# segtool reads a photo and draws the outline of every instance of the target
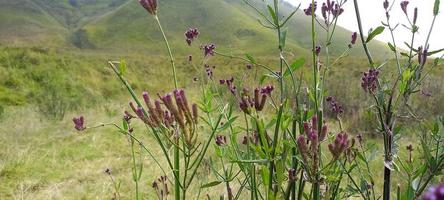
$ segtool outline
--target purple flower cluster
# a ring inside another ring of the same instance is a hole
[[[139,0],[140,5],[147,10],[150,14],[155,15],[156,15],[157,9],[157,0]]]
[[[327,2],[324,2],[322,5],[321,9],[322,15],[324,19],[326,25],[329,26],[332,21],[344,12],[344,10],[339,4],[334,1],[327,0]],[[330,16],[333,16],[331,19]]]
[[[78,117],[75,117],[72,119],[74,123],[75,127],[76,130],[81,131],[85,130],[87,128],[84,125],[84,117],[82,116]]]
[[[310,3],[309,7],[303,10],[305,14],[305,15],[310,16],[314,13],[312,13],[313,9],[315,12],[317,8],[317,3],[315,0],[314,5],[314,6],[313,8],[313,4]]]
[[[214,51],[216,47],[215,44],[211,43],[204,45],[200,48],[204,50],[204,55],[205,57],[209,56],[213,56],[214,55]]]
[[[199,33],[198,29],[196,28],[189,28],[185,33],[185,38],[188,45],[191,45],[192,41],[198,37]]]
[[[185,141],[191,146],[193,138],[193,133],[191,130],[197,124],[198,120],[198,110],[196,104],[192,104],[190,109],[184,90],[178,89],[173,92],[173,94],[169,93],[163,96],[159,96],[159,100],[155,100],[153,104],[148,93],[144,91],[143,95],[142,95],[147,108],[147,116],[144,111],[144,108],[140,107],[136,107],[131,101],[129,105],[137,116],[139,118],[146,124],[153,128],[157,128],[163,126],[167,128],[171,128],[176,122],[178,124],[184,136]],[[175,104],[173,101],[173,96],[174,94]],[[162,102],[163,104],[166,109],[163,109]]]
[[[329,144],[328,147],[330,151],[335,159],[339,158],[343,152],[344,152],[350,147],[349,144],[350,142],[348,138],[348,134],[344,132],[337,134],[336,138],[333,143]]]
[[[214,70],[215,66],[210,67],[209,65],[205,64],[205,71],[208,77],[208,78],[212,79],[213,75],[213,68]]]
[[[343,109],[342,105],[340,105],[337,101],[335,97],[331,96],[330,96],[326,98],[326,100],[330,105],[332,112],[336,115],[338,115],[343,113]]]
[[[259,136],[257,132],[253,132],[253,133],[250,137],[250,143],[257,145],[259,142]],[[247,145],[248,143],[248,136],[245,135],[243,138],[242,143],[243,145]]]
[[[248,89],[244,89],[239,101],[239,106],[243,112],[247,114],[251,114],[251,108],[253,108],[257,111],[262,111],[265,105],[266,101],[268,95],[270,95],[274,88],[274,87],[270,85],[261,88],[257,88],[254,90],[254,94],[253,98],[250,97]]]
[[[351,37],[350,47],[353,45],[355,45],[357,40],[357,32],[354,32]]]
[[[429,188],[426,193],[422,196],[422,200],[443,200],[444,198],[444,184],[440,184],[440,185],[433,186],[429,187]]]
[[[152,184],[153,189],[155,190],[158,197],[158,199],[167,199],[167,197],[170,193],[169,189],[168,188],[168,181],[166,176],[161,176],[161,177],[154,181]]]
[[[361,83],[361,87],[367,92],[373,92],[376,90],[378,82],[379,71],[376,69],[371,69],[367,72],[364,72]]]
[[[400,4],[402,11],[407,15],[408,15],[407,10],[407,6],[408,8],[409,1],[402,1]]]
[[[226,144],[227,142],[226,136],[222,135],[217,135],[215,139],[215,141],[216,145],[221,146]]]
[[[420,66],[424,66],[426,64],[428,53],[428,46],[425,48],[424,49],[421,45],[418,49],[418,62]]]
[[[235,85],[232,83],[234,82],[234,78],[232,77],[229,79],[225,79],[227,80],[223,79],[219,80],[219,83],[222,85],[226,84],[228,88],[233,95],[236,95],[237,89]]]
[[[305,121],[303,125],[305,134],[300,135],[297,139],[298,149],[301,154],[304,163],[308,165],[311,160],[312,170],[314,173],[317,169],[319,162],[319,157],[318,153],[319,143],[326,138],[328,130],[327,125],[324,123],[320,132],[317,127],[318,123],[318,119],[315,115],[311,120],[311,123]],[[307,145],[310,144],[310,146]]]

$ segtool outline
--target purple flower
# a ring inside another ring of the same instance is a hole
[[[274,86],[270,85],[266,86],[265,86],[261,88],[261,94],[263,94],[270,95],[273,90],[274,90]]]
[[[201,49],[205,50],[204,51],[204,55],[205,57],[209,56],[213,56],[214,55],[214,51],[216,47],[215,44],[211,43],[210,43],[208,44],[207,44],[201,47]]]
[[[205,64],[205,70],[207,75],[211,80],[213,76],[213,71],[211,67],[209,65]]]
[[[196,28],[189,28],[185,33],[185,38],[188,45],[191,45],[192,41],[198,37],[199,33],[198,29]]]
[[[376,90],[378,82],[379,71],[376,69],[370,69],[368,72],[364,72],[364,74],[361,80],[361,87],[367,92],[373,92]]]
[[[82,116],[78,117],[77,118],[75,117],[72,119],[74,123],[75,127],[76,130],[81,131],[85,130],[87,128],[84,125],[84,117]]]
[[[420,66],[424,66],[426,64],[428,51],[428,47],[423,49],[423,48],[421,45],[418,49],[418,62]]]
[[[191,62],[193,57],[191,54],[189,55],[188,56],[188,61]]]
[[[146,9],[150,14],[155,15],[156,15],[157,9],[157,0],[139,0],[140,5]]]
[[[248,69],[252,69],[253,65],[251,64],[247,64],[246,67]]]
[[[318,44],[315,48],[315,52],[318,57],[321,51],[321,46],[319,45]]]
[[[413,24],[416,24],[417,20],[418,13],[418,9],[416,6],[414,10]]]
[[[439,184],[441,185],[437,185],[429,187],[429,188],[426,193],[422,196],[422,200],[440,200],[444,199],[444,184]]]
[[[388,0],[386,0],[383,2],[383,6],[385,10],[387,10],[389,6],[389,4]]]
[[[326,100],[330,105],[332,112],[336,115],[342,114],[343,113],[343,109],[342,105],[339,104],[335,98],[336,97],[330,96],[326,98]]]
[[[400,4],[402,11],[407,15],[408,14],[407,11],[407,7],[409,3],[409,1],[402,1]]]
[[[329,144],[328,147],[330,151],[335,159],[339,158],[342,153],[348,148],[349,148],[349,144],[348,135],[347,133],[342,132],[338,134],[337,133],[336,139],[332,142],[334,143]]]
[[[226,144],[227,140],[226,142],[226,136],[221,135],[217,135],[215,139],[215,141],[216,145],[221,146],[225,144]]]
[[[314,8],[312,3],[311,5],[310,3],[309,7],[303,10],[305,14],[305,15],[310,16],[314,13],[312,13],[313,9],[315,12],[317,8],[317,3],[315,0],[314,4]]]
[[[331,12],[334,17],[338,17],[340,15],[344,12],[344,9],[339,6],[339,4],[335,4],[334,8],[331,10]]]
[[[354,32],[351,37],[351,43],[353,46],[356,42],[357,38],[357,32]]]
[[[296,171],[294,168],[290,168],[288,171],[288,178],[290,182],[292,182],[296,181],[297,178]]]

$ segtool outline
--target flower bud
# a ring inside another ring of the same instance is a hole
[[[150,14],[155,15],[156,15],[157,9],[157,0],[139,0],[140,5],[147,10]]]
[[[75,127],[76,130],[78,131],[82,131],[86,129],[86,127],[84,125],[84,117],[82,116],[78,117],[77,118],[75,117],[72,119],[74,123]]]

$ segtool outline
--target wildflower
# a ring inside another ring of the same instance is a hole
[[[109,175],[111,175],[111,171],[108,167],[107,170],[106,168],[104,172]]]
[[[253,65],[252,67],[252,64],[247,64],[246,67],[248,69],[252,69]]]
[[[409,1],[402,1],[400,4],[402,11],[407,15],[408,15],[407,11],[407,7],[409,3]]]
[[[336,138],[333,143],[329,144],[328,147],[334,158],[335,159],[339,158],[342,153],[349,148],[349,144],[348,135],[347,133],[342,132],[338,134],[337,134]]]
[[[84,125],[84,117],[82,116],[78,117],[77,118],[75,117],[72,119],[74,123],[75,127],[76,130],[81,131],[85,130],[87,128]]]
[[[305,15],[310,16],[314,13],[311,12],[316,11],[317,7],[317,3],[315,0],[314,5],[314,7],[312,3],[311,5],[311,2],[308,8],[303,10],[305,14]]]
[[[294,168],[290,168],[288,171],[288,176],[289,182],[293,182],[296,181],[297,177],[296,174],[296,170]]]
[[[418,49],[418,62],[420,66],[424,66],[427,60],[428,52],[428,47],[423,49],[423,48],[421,45]]]
[[[319,45],[318,44],[315,48],[315,52],[316,56],[320,56],[319,55],[321,51],[321,46]]]
[[[351,37],[351,44],[354,45],[355,45],[357,38],[357,32],[354,32]]]
[[[213,75],[213,71],[211,67],[209,65],[205,64],[204,67],[205,65],[205,71],[208,77],[208,78],[212,79]]]
[[[261,93],[263,94],[270,95],[273,90],[274,90],[274,86],[270,85],[266,86],[265,85],[262,89],[261,87]]]
[[[214,44],[211,43],[207,44],[201,47],[201,49],[205,50],[204,51],[204,55],[205,57],[209,56],[213,56],[214,55],[214,51],[216,47],[215,44]]]
[[[340,15],[344,12],[344,9],[339,6],[339,4],[335,4],[334,8],[331,10],[331,12],[334,17],[338,17]]]
[[[139,0],[139,2],[143,8],[145,8],[150,14],[155,15],[156,15],[157,9],[157,0]]]
[[[426,193],[422,196],[422,200],[439,200],[444,199],[444,184],[439,184],[441,185],[437,185],[429,187],[429,188]]]
[[[162,176],[161,177],[154,181],[153,180],[152,186],[153,188],[156,192],[158,199],[163,200],[163,199],[167,199],[167,197],[170,193],[168,186],[167,176]]]
[[[198,29],[196,28],[189,28],[185,33],[185,38],[188,45],[191,45],[192,41],[198,37],[199,33]]]
[[[193,57],[192,57],[191,53],[189,56],[188,54],[188,61],[191,62]]]
[[[386,0],[383,2],[383,6],[385,10],[387,10],[389,6],[389,4],[388,0]]]
[[[413,24],[415,25],[417,21],[418,12],[418,8],[416,6],[414,10]]]
[[[367,92],[373,92],[375,91],[377,87],[377,83],[379,74],[379,71],[376,69],[371,69],[367,72],[364,72],[364,74],[362,78],[361,87]]]
[[[217,135],[215,139],[215,141],[216,145],[221,146],[225,144],[226,144],[227,140],[226,141],[226,136],[221,135]]]
[[[326,100],[330,105],[332,112],[336,115],[342,114],[343,112],[343,110],[342,105],[341,105],[336,101],[335,97],[331,96],[330,96],[326,98]]]
[[[301,155],[304,163],[308,164],[308,153],[307,141],[304,135],[300,135],[297,139],[297,145],[299,152]]]
[[[222,79],[218,81],[220,82],[219,83],[222,85],[224,85],[226,81],[227,80]]]

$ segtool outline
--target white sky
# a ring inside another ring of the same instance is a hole
[[[410,0],[410,4],[408,6],[408,12],[411,20],[412,19],[414,7],[418,7],[418,17],[417,24],[419,27],[419,33],[415,37],[417,38],[414,47],[417,47],[424,44],[433,18],[433,8],[434,0]],[[370,28],[374,28],[381,25],[381,21],[385,21],[385,11],[383,7],[383,0],[358,0],[363,27],[364,34],[366,34]],[[395,31],[395,39],[398,47],[405,48],[404,42],[408,42],[410,45],[411,37],[411,32],[405,28],[402,24],[408,25],[408,22],[404,14],[401,9],[400,4],[401,0],[395,0],[395,2],[391,14],[390,22],[392,26],[396,25],[398,23],[400,24]],[[444,1],[441,1],[440,12],[436,20],[430,40],[430,51],[444,48]],[[340,17],[338,21],[339,25],[351,31],[358,32],[358,28],[354,10],[353,0],[348,0],[344,6],[344,12]],[[285,0],[294,5],[299,5],[301,2],[301,9],[306,9],[311,2],[311,0]],[[376,39],[386,42],[392,42],[390,33],[387,29]],[[318,0],[318,12],[322,4],[325,0]],[[390,0],[388,1],[391,3],[394,1]]]

